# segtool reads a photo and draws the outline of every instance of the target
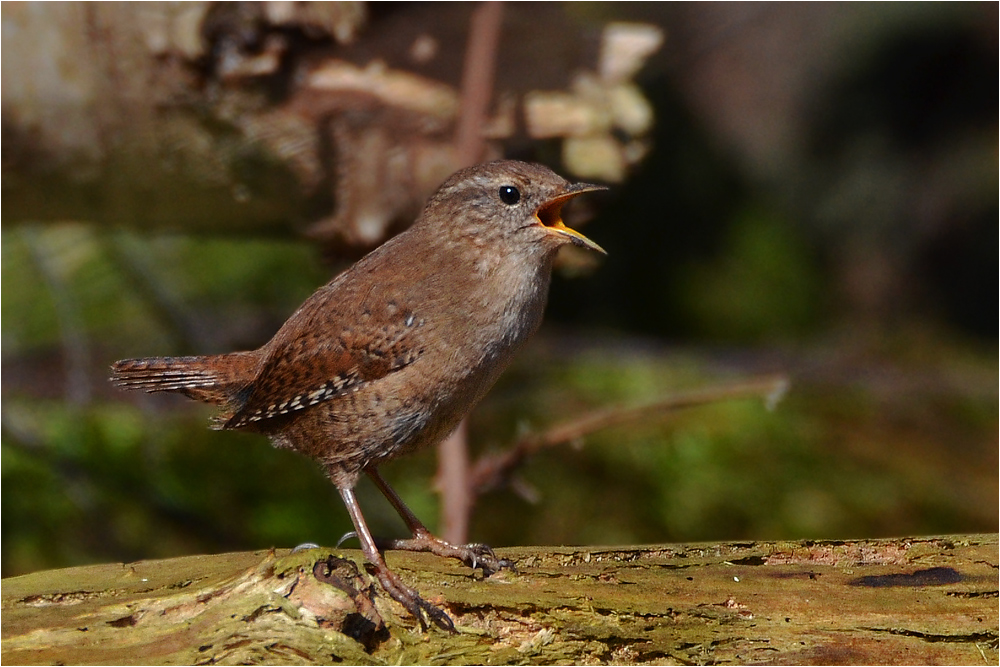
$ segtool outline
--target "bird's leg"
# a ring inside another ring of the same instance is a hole
[[[423,599],[417,591],[404,584],[398,575],[390,570],[379,552],[367,526],[352,488],[348,487],[337,487],[352,520],[364,555],[374,569],[374,573],[384,590],[394,599],[404,606],[419,622],[423,630],[427,627],[424,615],[442,629],[452,632],[456,632],[453,622],[445,612]]]
[[[429,531],[381,476],[377,469],[373,467],[366,469],[367,474],[400,515],[412,534],[412,539],[389,540],[384,543],[387,548],[412,551],[429,552],[442,557],[458,559],[473,569],[482,569],[484,576],[488,576],[504,568],[514,570],[514,563],[510,560],[498,558],[489,545],[481,544],[453,545],[435,536]]]

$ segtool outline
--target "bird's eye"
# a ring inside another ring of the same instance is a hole
[[[500,200],[508,205],[512,206],[518,203],[520,199],[520,192],[516,187],[508,185],[500,186],[499,193]]]

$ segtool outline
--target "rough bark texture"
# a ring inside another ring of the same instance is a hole
[[[414,631],[414,621],[375,589],[355,551],[256,552],[72,568],[7,579],[3,582],[3,663],[8,664],[264,663],[439,664],[607,663],[930,664],[997,664],[998,654],[998,540],[996,534],[855,541],[758,542],[606,548],[521,548],[500,550],[501,556],[515,560],[519,571],[482,579],[461,566],[425,554],[388,553],[388,563],[455,619],[459,634]]]

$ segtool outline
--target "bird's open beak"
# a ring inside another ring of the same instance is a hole
[[[606,255],[606,251],[597,244],[579,232],[566,226],[561,219],[561,209],[566,202],[576,196],[588,192],[606,190],[607,188],[603,186],[582,183],[573,185],[565,192],[545,202],[536,213],[536,217],[542,226],[551,233],[566,237],[575,245],[588,248]]]

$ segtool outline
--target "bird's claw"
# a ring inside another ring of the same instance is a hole
[[[417,619],[423,632],[428,629],[427,619],[441,629],[451,633],[458,633],[453,622],[446,612],[422,598],[416,591],[403,583],[396,574],[384,566],[369,564],[370,571],[377,577],[382,587],[391,597],[402,605],[411,615]]]
[[[481,569],[485,578],[501,570],[506,569],[517,572],[515,563],[508,559],[502,559],[498,557],[490,546],[482,543],[472,543],[452,548],[463,551],[465,555],[461,559],[465,564],[473,569]]]
[[[340,537],[340,538],[336,544],[336,548],[340,548],[343,543],[352,539],[358,538],[358,533],[355,531],[349,531]]]

